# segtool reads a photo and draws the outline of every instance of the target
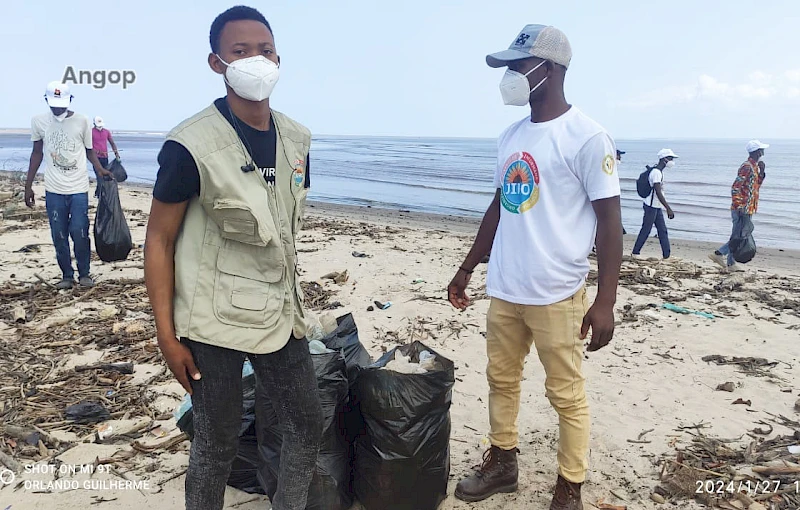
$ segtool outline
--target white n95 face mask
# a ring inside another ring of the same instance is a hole
[[[270,97],[271,93],[279,78],[279,66],[262,55],[236,60],[229,64],[217,55],[221,62],[228,66],[225,73],[225,80],[238,96],[251,101],[262,101]]]
[[[53,114],[53,116],[57,121],[62,122],[66,119],[68,114],[68,110],[59,115],[57,115]]]
[[[665,166],[667,167],[665,168],[673,168],[675,166],[675,162],[671,160],[669,161],[667,161]]]
[[[509,69],[508,68],[500,83],[500,91],[505,105],[524,106],[529,103],[531,93],[543,84],[547,77],[543,78],[539,83],[532,88],[530,88],[527,76],[540,67],[546,62],[544,60],[525,74]]]

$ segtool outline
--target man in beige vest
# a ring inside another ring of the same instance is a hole
[[[270,108],[269,96],[279,76],[279,59],[270,25],[257,10],[239,5],[221,14],[211,25],[209,67],[224,78],[228,94],[170,131],[158,158],[160,167],[155,185],[145,251],[145,277],[157,327],[159,346],[173,374],[192,396],[194,432],[186,481],[186,509],[221,510],[226,485],[237,450],[242,413],[242,368],[246,357],[251,362],[259,384],[265,386],[270,402],[256,402],[257,406],[272,405],[285,433],[277,491],[272,502],[274,510],[304,510],[319,447],[323,422],[315,375],[306,340],[301,290],[297,284],[295,237],[300,226],[309,185],[308,155],[311,137],[308,129]]]

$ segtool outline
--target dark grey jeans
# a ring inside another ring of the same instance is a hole
[[[193,424],[195,433],[191,446],[189,464],[185,485],[186,510],[222,510],[226,484],[238,446],[238,438],[242,417],[242,368],[246,357],[251,361],[257,381],[269,390],[270,401],[285,432],[281,454],[281,468],[277,490],[272,502],[272,510],[303,510],[306,506],[309,487],[315,468],[323,425],[322,411],[318,395],[316,378],[307,342],[291,338],[286,346],[278,352],[262,355],[249,354],[184,339],[180,340],[189,347],[202,377],[200,381],[192,381]]]

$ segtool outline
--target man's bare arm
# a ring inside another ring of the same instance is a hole
[[[594,303],[590,308],[583,320],[580,337],[585,339],[591,328],[591,341],[588,347],[588,351],[595,351],[604,347],[612,340],[615,328],[614,309],[616,298],[622,254],[622,230],[620,206],[620,196],[591,202],[599,224],[596,239],[596,246],[598,265],[598,292]]]
[[[29,166],[26,179],[25,192],[25,202],[28,207],[33,207],[35,204],[35,198],[32,190],[32,186],[35,176],[39,169],[43,160],[43,140],[39,140],[34,142],[29,162]]]
[[[623,248],[623,240],[621,215],[620,196],[591,202],[597,218],[598,226],[596,241],[596,249],[598,265],[598,292],[596,300],[612,306],[616,303],[616,299]]]
[[[189,201],[172,204],[153,199],[147,229],[145,248],[145,281],[156,324],[158,344],[170,369],[187,392],[192,393],[190,379],[199,380],[201,375],[194,363],[190,350],[177,339],[175,329],[173,312],[175,243],[188,206]]]

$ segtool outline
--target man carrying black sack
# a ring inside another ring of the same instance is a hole
[[[246,357],[251,361],[257,380],[268,388],[268,396],[284,431],[278,488],[272,503],[273,510],[304,510],[319,448],[323,422],[315,375],[308,347],[297,268],[295,237],[301,225],[309,183],[308,155],[311,136],[306,128],[270,107],[270,95],[279,75],[279,60],[271,27],[263,15],[251,7],[237,6],[219,15],[211,27],[208,66],[225,80],[227,95],[171,130],[158,158],[160,164],[148,226],[145,259],[146,282],[155,317],[159,345],[171,371],[192,396],[194,432],[186,481],[186,509],[221,510],[225,487],[237,449],[242,410],[242,367]]]
[[[754,229],[751,217],[757,212],[760,188],[765,178],[765,164],[763,160],[764,154],[769,145],[756,140],[751,140],[746,147],[749,157],[740,167],[731,189],[732,205],[731,204],[732,232],[730,241],[708,256],[709,258],[729,272],[744,270],[736,264],[734,255],[735,251],[733,244],[739,243],[751,236]]]

